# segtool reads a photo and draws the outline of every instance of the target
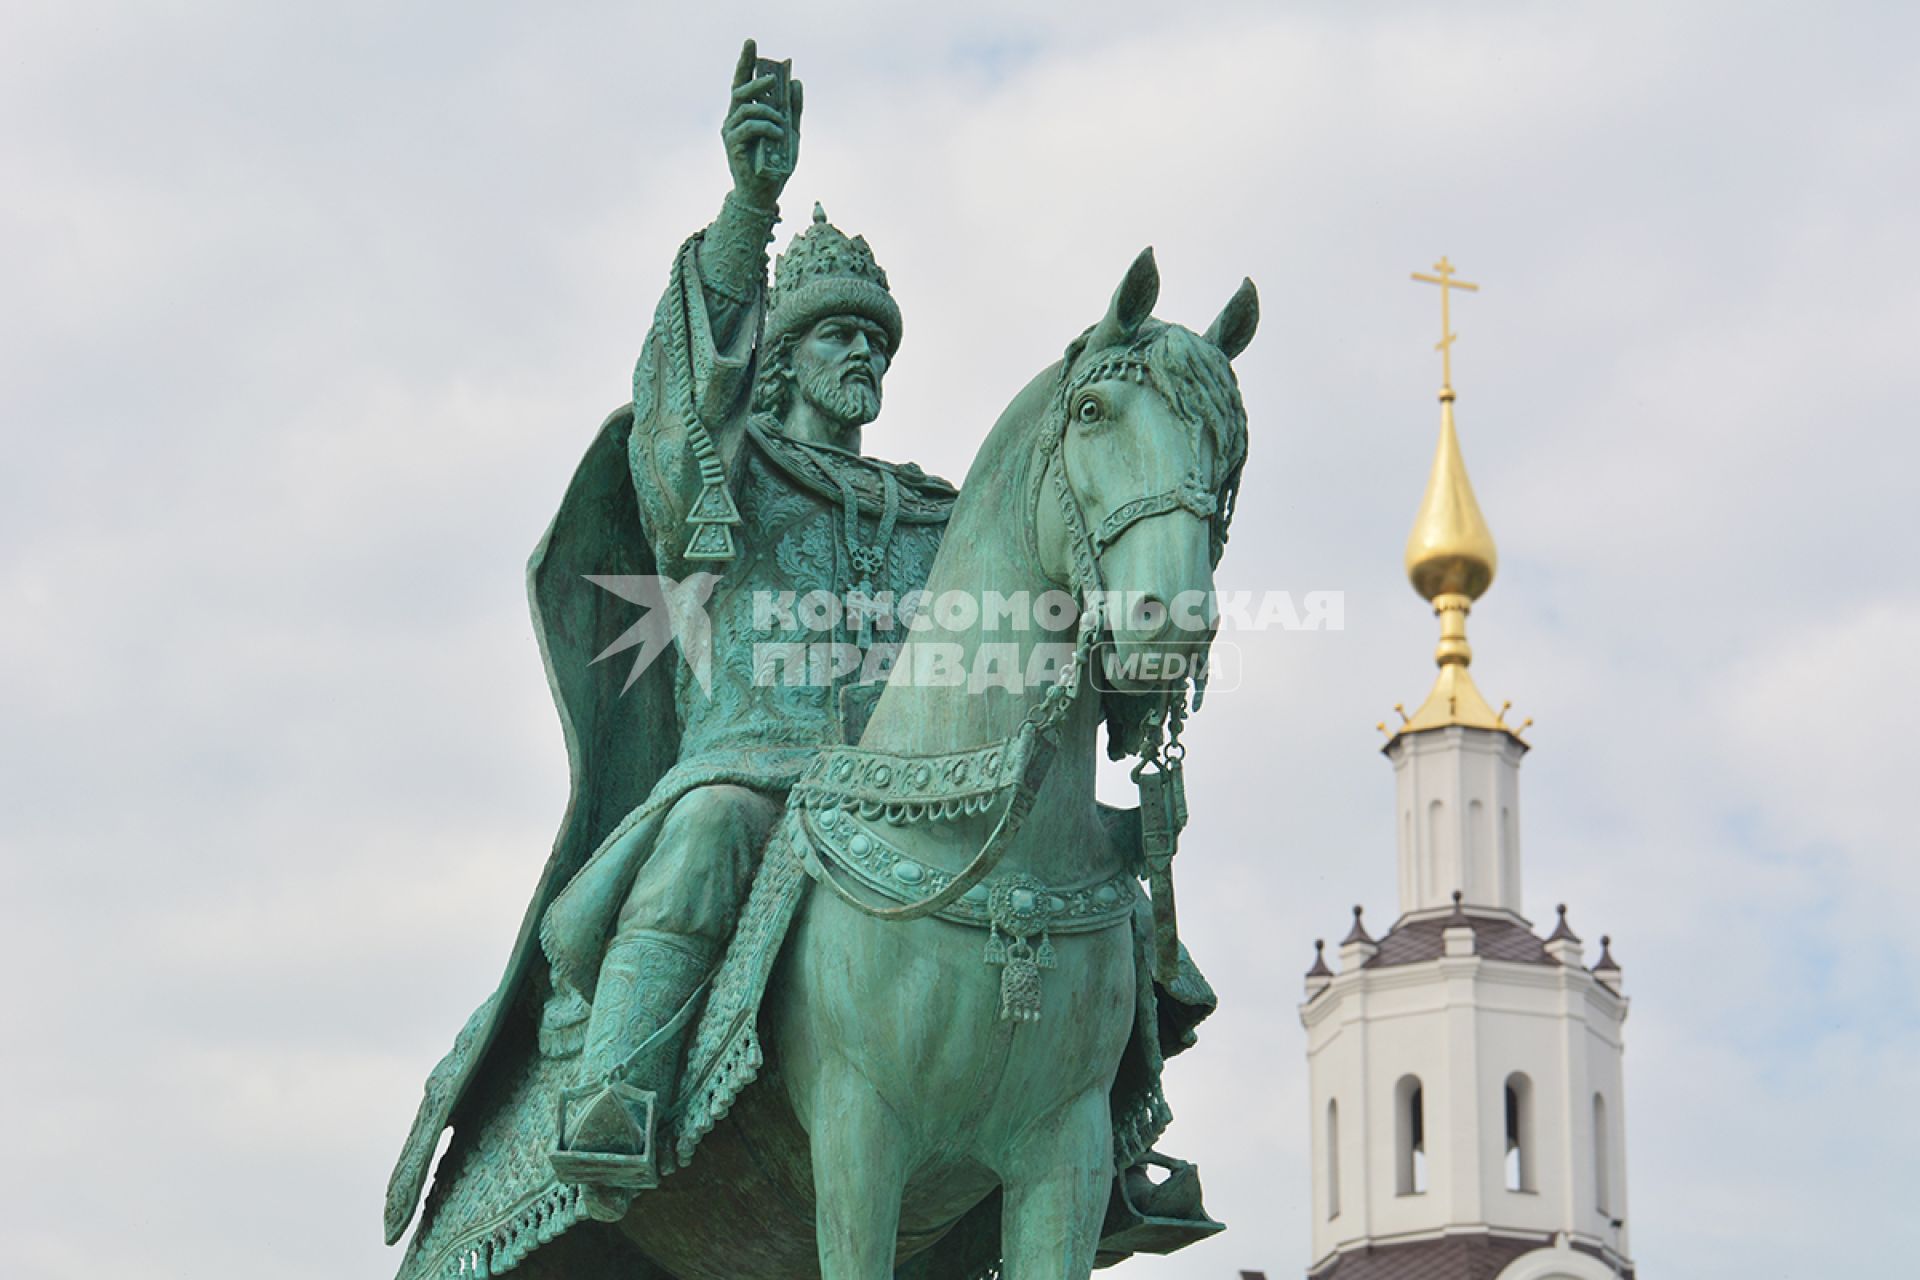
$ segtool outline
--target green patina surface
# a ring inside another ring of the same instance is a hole
[[[1164,1058],[1189,1046],[1214,997],[1175,934],[1171,866],[1187,816],[1181,773],[1192,673],[1148,680],[1139,663],[1194,641],[1108,600],[1211,591],[1245,457],[1245,413],[1229,362],[1253,336],[1258,304],[1246,283],[1204,335],[1150,317],[1159,282],[1150,250],[1129,268],[1105,315],[1014,398],[983,444],[963,488],[861,452],[904,332],[901,313],[870,247],[816,215],[768,276],[767,247],[798,152],[804,89],[746,46],[722,131],[734,184],[714,222],[680,248],[636,367],[633,400],[601,425],[529,567],[529,593],[572,763],[572,800],[502,980],[434,1072],[387,1192],[389,1242],[421,1215],[399,1275],[435,1276],[952,1278],[1079,1276],[1138,1251],[1165,1252],[1211,1233],[1193,1169],[1152,1150],[1172,1118],[1159,1085]],[[989,616],[895,611],[919,591],[1066,601],[1061,630],[996,631]],[[1094,761],[1103,729],[1111,755],[1139,757],[1140,810],[1112,810],[1094,800]],[[982,661],[1046,677],[982,684],[907,678],[936,646],[973,671]],[[845,603],[826,623],[765,605],[813,595]],[[421,1208],[432,1152],[449,1125],[454,1135]]]

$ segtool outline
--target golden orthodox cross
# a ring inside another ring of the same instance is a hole
[[[1438,285],[1441,289],[1442,311],[1442,337],[1435,347],[1443,355],[1443,388],[1451,392],[1450,349],[1457,336],[1450,331],[1450,316],[1449,303],[1451,290],[1460,289],[1472,292],[1478,290],[1478,285],[1453,278],[1456,270],[1444,255],[1434,267],[1435,275],[1412,273],[1412,280]]]

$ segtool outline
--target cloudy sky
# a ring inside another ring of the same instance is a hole
[[[0,1164],[0,1271],[27,1278],[383,1276],[398,1260],[379,1244],[381,1190],[427,1070],[496,976],[564,801],[565,759],[525,613],[521,568],[598,419],[619,400],[674,245],[711,216],[728,182],[716,130],[740,37],[794,61],[809,90],[802,164],[786,199],[870,236],[907,314],[907,338],[869,447],[958,476],[1004,400],[1098,313],[1133,253],[1152,242],[1164,273],[1160,315],[1203,326],[1245,274],[1262,287],[1264,325],[1240,364],[1254,446],[1223,586],[1345,592],[1344,631],[1248,637],[1245,685],[1212,701],[1191,732],[1195,821],[1182,862],[1184,927],[1224,998],[1201,1049],[1171,1070],[1175,1152],[1201,1160],[1224,1238],[1126,1274],[1180,1280],[1296,1275],[1309,1260],[1301,970],[1358,901],[1382,924],[1395,912],[1390,772],[1372,724],[1428,687],[1434,624],[1399,569],[1436,431],[1435,298],[1406,277],[1446,252],[1484,290],[1456,307],[1461,438],[1503,565],[1471,624],[1481,687],[1537,721],[1524,774],[1527,913],[1613,936],[1633,1000],[1628,1059],[1631,1232],[1643,1274],[1711,1280],[1865,1274],[1920,1252],[1920,932],[1912,780],[1920,623],[1916,536],[1920,12],[1892,5],[1079,5],[972,4],[938,19],[896,3],[809,6],[15,3],[0,16],[0,950],[10,978],[0,1041],[9,1158]]]

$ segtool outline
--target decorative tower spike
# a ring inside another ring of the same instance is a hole
[[[1316,939],[1314,944],[1315,950],[1315,958],[1313,966],[1307,972],[1305,977],[1309,979],[1318,978],[1330,978],[1334,976],[1333,971],[1326,965],[1324,952],[1325,944],[1324,939]]]
[[[1349,932],[1343,940],[1342,946],[1357,942],[1372,944],[1375,940],[1370,936],[1363,923],[1362,918],[1364,909],[1362,905],[1356,904],[1353,908],[1353,924]]]

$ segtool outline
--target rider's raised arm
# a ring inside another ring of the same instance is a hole
[[[777,203],[797,154],[802,88],[779,68],[758,60],[753,42],[748,40],[733,78],[730,106],[721,131],[734,184],[713,223],[682,246],[635,371],[634,473],[650,538],[663,555],[707,559],[692,542],[699,528],[681,530],[688,518],[730,503],[724,482],[745,431],[766,292],[769,244],[778,215]]]
[[[754,41],[745,42],[735,73],[722,135],[733,186],[716,221],[698,239],[699,274],[716,349],[731,350],[745,328],[749,342],[766,285],[767,247],[779,216],[777,203],[797,158],[803,87],[787,77],[785,65],[759,61]]]
[[[689,244],[700,287],[705,334],[719,360],[739,364],[751,356],[767,284],[768,246],[779,215],[777,208],[751,206],[736,190],[728,194],[715,221]]]

